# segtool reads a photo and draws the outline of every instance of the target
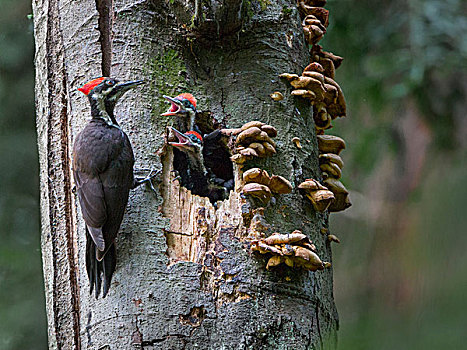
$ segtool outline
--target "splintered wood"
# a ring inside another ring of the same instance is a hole
[[[245,201],[238,192],[232,191],[226,200],[217,202],[217,210],[211,203],[208,198],[195,195],[181,185],[175,177],[173,169],[173,153],[169,147],[161,158],[164,165],[162,176],[161,192],[164,199],[161,211],[164,216],[170,219],[169,228],[165,230],[167,245],[167,254],[169,258],[169,266],[179,261],[188,261],[203,264],[207,252],[214,250],[215,242],[221,229],[228,227],[233,229],[239,238],[246,232],[243,222],[241,208]]]

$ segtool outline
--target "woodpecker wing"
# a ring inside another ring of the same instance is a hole
[[[89,232],[99,251],[104,251],[105,247],[105,242],[102,229],[107,220],[107,212],[103,187],[100,178],[97,176],[90,175],[75,169],[74,172],[74,178],[76,183],[78,196],[83,217]]]
[[[128,200],[129,192],[133,185],[134,180],[133,175],[133,170],[134,158],[130,143],[126,135],[124,135],[124,145],[121,151],[116,158],[111,161],[106,171],[99,175],[102,185],[107,211],[107,220],[103,228],[103,234],[106,245],[106,249],[104,252],[98,251],[97,256],[98,260],[101,260],[115,239],[119,230]]]
[[[129,190],[133,184],[133,168],[134,158],[130,143],[126,134],[118,128],[108,127],[103,121],[92,121],[77,137],[74,147],[73,168],[80,204],[84,219],[90,235],[97,247],[97,257],[100,261],[114,241],[121,223],[128,198]]]

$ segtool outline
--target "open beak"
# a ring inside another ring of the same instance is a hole
[[[122,82],[117,84],[116,88],[122,93],[123,93],[135,87],[144,83],[146,83],[142,80],[133,80],[135,81]]]
[[[163,95],[164,98],[168,100],[171,104],[171,106],[167,112],[161,114],[161,116],[174,116],[178,114],[182,114],[187,112],[183,106],[182,102],[176,99],[169,96]]]
[[[170,129],[177,138],[178,140],[178,142],[168,142],[169,145],[179,148],[183,148],[187,147],[194,146],[193,142],[187,137],[176,129],[172,127],[170,127]]]

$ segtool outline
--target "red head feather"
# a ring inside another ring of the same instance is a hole
[[[185,134],[191,134],[195,135],[202,143],[202,139],[203,140],[201,135],[197,132],[192,130],[193,131],[189,131]]]
[[[180,100],[185,99],[189,100],[196,109],[197,100],[192,94],[188,93],[183,93],[179,95],[176,98]]]
[[[91,91],[104,80],[106,79],[105,77],[102,77],[91,80],[80,88],[77,89],[82,92],[86,95],[88,95],[90,91]]]

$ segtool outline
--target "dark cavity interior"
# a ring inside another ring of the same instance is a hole
[[[230,159],[231,154],[226,142],[228,141],[226,137],[220,134],[220,129],[224,126],[215,119],[210,112],[199,112],[196,117],[195,123],[203,136],[203,145],[201,154],[183,152],[174,147],[173,150],[174,155],[173,164],[181,185],[189,190],[194,194],[199,196],[208,197],[213,204],[228,197],[230,190],[234,189],[234,182],[233,165]]]

